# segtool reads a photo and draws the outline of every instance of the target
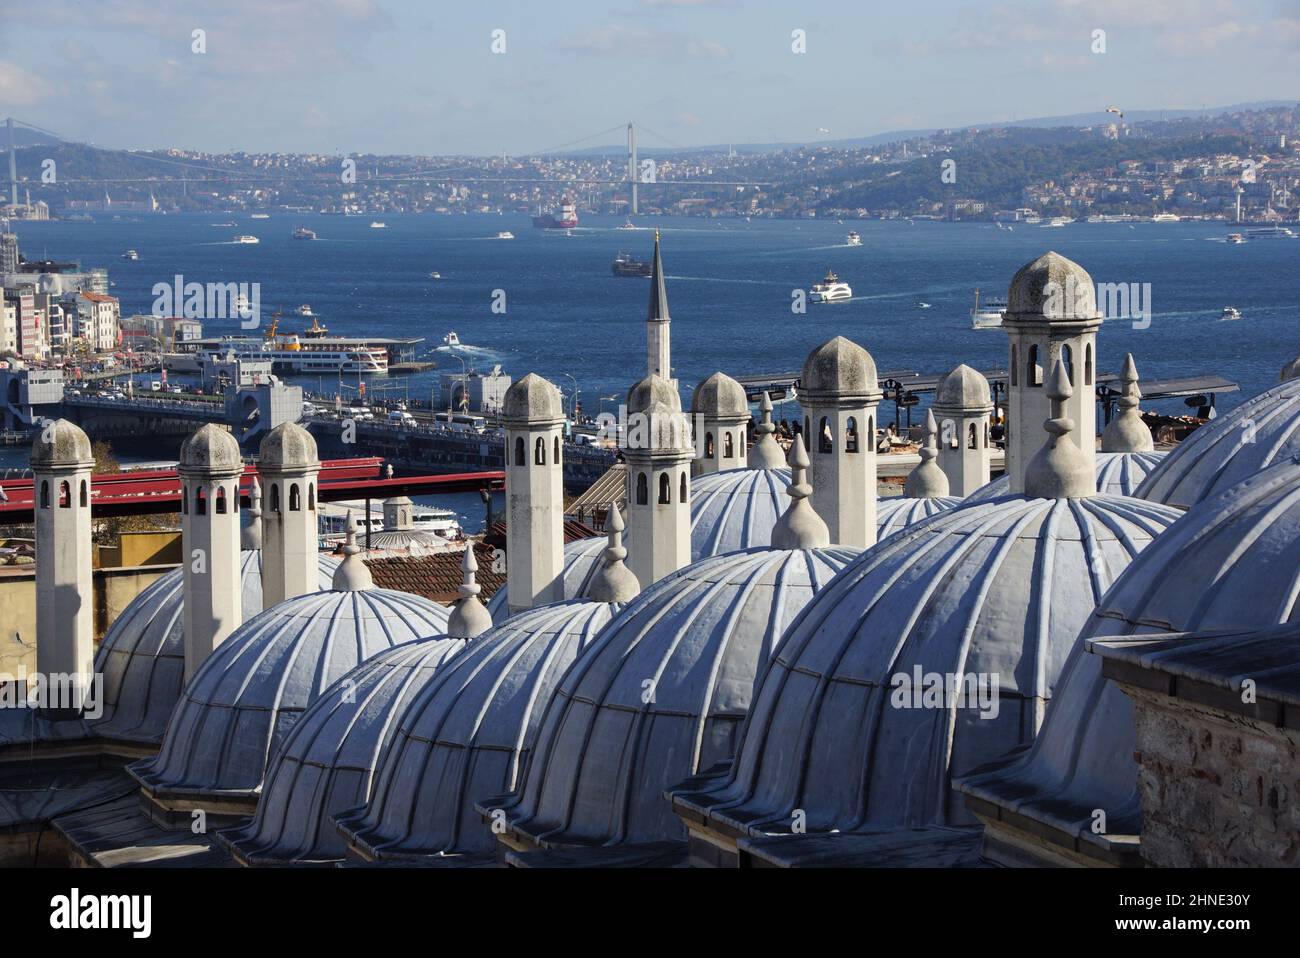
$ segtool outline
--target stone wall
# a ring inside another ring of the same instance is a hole
[[[1136,758],[1140,768],[1138,784],[1143,806],[1142,856],[1151,866],[1166,867],[1300,866],[1300,733],[1248,717],[1131,686],[1123,686],[1135,704]]]

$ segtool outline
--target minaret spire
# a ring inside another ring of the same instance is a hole
[[[595,601],[618,603],[627,603],[641,591],[640,582],[624,561],[628,553],[621,540],[625,525],[616,503],[610,503],[606,520],[606,527],[608,534],[608,545],[602,554],[602,565],[587,589],[587,597]]]
[[[1121,395],[1117,402],[1117,414],[1104,430],[1101,439],[1101,451],[1118,453],[1139,452],[1150,452],[1154,450],[1152,434],[1140,417],[1139,407],[1141,392],[1138,383],[1139,378],[1132,354],[1127,353],[1121,372]]]
[[[449,637],[469,639],[476,637],[492,628],[492,619],[486,608],[478,597],[482,588],[474,581],[478,566],[474,551],[473,542],[466,545],[462,561],[463,583],[457,588],[460,597],[449,617],[447,632]]]
[[[924,442],[919,452],[920,462],[907,476],[904,486],[904,496],[912,498],[935,498],[949,495],[949,483],[948,478],[936,461],[938,456],[938,425],[932,409],[927,412]]]
[[[1026,465],[1024,494],[1031,498],[1087,498],[1096,492],[1095,468],[1071,438],[1071,434],[1077,427],[1077,422],[1068,415],[1068,402],[1074,392],[1061,360],[1057,360],[1050,375],[1047,392],[1051,405],[1051,417],[1043,424],[1049,436],[1046,442]]]
[[[647,322],[647,340],[648,352],[647,375],[659,375],[677,389],[677,381],[672,377],[670,338],[670,319],[663,266],[661,256],[659,231],[656,229]]]
[[[774,437],[776,428],[772,421],[772,404],[768,392],[764,391],[760,404],[760,422],[756,427],[757,440],[748,453],[748,467],[752,469],[781,469],[785,464],[785,457]]]
[[[792,478],[787,489],[791,502],[773,528],[771,540],[774,549],[804,549],[829,547],[830,535],[827,525],[816,512],[810,500],[812,489],[807,476],[810,460],[800,435],[796,435],[790,450],[788,462],[791,468]]]

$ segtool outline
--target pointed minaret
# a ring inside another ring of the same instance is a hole
[[[1104,452],[1133,453],[1154,451],[1154,441],[1150,430],[1141,419],[1139,408],[1141,396],[1138,373],[1131,353],[1127,353],[1121,372],[1121,394],[1117,402],[1117,413],[1102,433],[1100,449]]]
[[[473,542],[466,544],[462,560],[463,581],[457,590],[460,596],[448,619],[447,635],[453,638],[472,639],[492,628],[492,619],[486,608],[478,597],[482,588],[474,581],[478,566],[474,551]]]
[[[210,654],[242,623],[242,584],[240,556],[239,482],[244,469],[239,445],[229,431],[215,424],[206,424],[188,437],[180,450],[178,471],[181,483],[181,496],[184,640],[184,675],[187,683]]]
[[[264,611],[291,597],[317,591],[319,583],[318,548],[317,483],[320,466],[315,439],[305,429],[293,422],[287,422],[273,428],[260,443],[258,470],[265,484],[267,501],[263,521],[263,558],[262,567]]]
[[[1071,392],[1064,415],[1074,421],[1071,437],[1091,465],[1095,464],[1096,444],[1095,380],[1097,332],[1103,321],[1096,305],[1096,291],[1092,278],[1083,267],[1052,251],[1021,268],[1011,281],[1002,327],[1009,337],[1009,377],[1006,408],[1007,414],[1006,470],[1013,495],[1025,492],[1025,469],[1040,444],[1039,424],[1052,414],[1044,386],[1046,375],[1061,360]]]
[[[763,391],[760,407],[760,421],[756,428],[758,439],[748,451],[748,467],[755,469],[780,469],[786,465],[786,457],[774,437],[776,428],[772,421],[772,404],[768,392]]]
[[[1074,390],[1059,359],[1053,367],[1046,392],[1051,404],[1051,417],[1043,424],[1049,436],[1028,464],[1025,471],[1025,496],[1032,498],[1087,498],[1096,493],[1095,457],[1090,461],[1069,436],[1077,424],[1068,414],[1069,402]]]
[[[262,497],[261,485],[255,475],[249,493],[249,506],[246,513],[247,523],[241,527],[241,551],[260,551],[263,546],[262,511],[261,503]]]
[[[697,455],[692,465],[692,475],[701,475],[743,467],[747,465],[746,427],[750,419],[749,403],[743,387],[735,380],[718,371],[698,385],[693,394],[692,407]]]
[[[33,445],[30,457],[35,501],[36,591],[36,666],[40,675],[84,676],[81,694],[88,691],[93,668],[94,604],[90,486],[94,462],[90,442],[85,433],[69,421],[61,419],[45,425]],[[52,699],[42,705],[59,705]],[[0,614],[7,619],[10,609]]]
[[[881,397],[874,360],[864,348],[839,335],[811,352],[802,369],[799,394],[804,413],[804,435],[812,467],[813,505],[828,527],[833,544],[865,548],[876,542],[876,487],[875,412]]]
[[[344,558],[335,569],[330,587],[334,591],[360,591],[374,588],[373,578],[369,569],[360,557],[361,549],[356,543],[356,531],[352,526],[350,510],[347,518],[348,530],[343,551]]]
[[[926,417],[924,442],[919,452],[920,462],[907,476],[904,486],[904,496],[911,498],[935,498],[948,496],[950,488],[948,478],[936,461],[938,456],[938,426],[933,410],[929,410]]]
[[[990,465],[989,418],[993,408],[989,384],[985,376],[963,363],[951,370],[938,384],[932,409],[939,422],[938,464],[947,477],[950,494],[965,498],[990,481]]]
[[[586,589],[586,596],[595,602],[624,603],[631,601],[641,590],[640,583],[635,575],[624,562],[628,553],[622,542],[622,536],[625,526],[622,516],[616,503],[609,503],[605,525],[608,541],[607,547],[602,554],[602,565]]]
[[[647,323],[647,375],[656,375],[668,381],[675,391],[679,386],[672,375],[670,337],[670,317],[668,307],[665,278],[661,257],[659,232],[656,228]]]
[[[627,426],[623,438],[628,504],[629,566],[643,588],[691,562],[690,465],[695,452],[677,391],[667,380],[653,374],[630,389],[627,400]]]
[[[791,502],[773,527],[771,539],[772,547],[776,549],[807,549],[828,547],[831,543],[830,534],[827,525],[816,512],[810,500],[812,488],[807,479],[807,472],[810,461],[801,436],[796,436],[790,450],[789,463],[792,473],[792,479],[787,489]]]
[[[506,435],[507,562],[507,599],[510,614],[563,599],[563,474],[561,433],[565,420],[562,399],[556,386],[532,372],[510,386],[504,398],[502,420]]]

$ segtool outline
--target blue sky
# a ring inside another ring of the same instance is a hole
[[[843,138],[903,128],[937,127],[1092,111],[1114,102],[1128,109],[1190,108],[1297,96],[1300,86],[1300,0],[959,0],[767,2],[763,0],[459,0],[223,0],[217,3],[182,0],[0,0],[0,116],[11,115],[73,138],[112,147],[314,152],[443,153],[526,153],[569,144],[634,119],[647,146]],[[206,30],[207,53],[190,52],[194,29]],[[806,54],[791,52],[791,32],[806,31]],[[492,30],[505,30],[506,53],[492,53]],[[1106,53],[1092,53],[1093,30],[1106,30]],[[588,142],[617,142],[614,133]]]

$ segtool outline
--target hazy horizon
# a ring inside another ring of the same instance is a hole
[[[136,0],[108,0],[92,8],[60,0],[0,14],[0,113],[50,129],[67,139],[114,148],[261,152],[514,155],[616,144],[627,121],[637,122],[641,146],[652,148],[851,139],[900,130],[939,128],[1096,112],[1116,103],[1129,112],[1210,108],[1277,99],[1300,84],[1300,0],[1153,0],[1136,9],[1121,0],[1025,0],[987,4],[934,0],[893,9],[830,0],[789,11],[777,3],[736,0],[577,0],[553,11],[520,1],[464,6],[393,0],[354,0],[149,4]],[[205,52],[193,52],[195,30],[204,30]],[[793,52],[795,30],[802,30],[806,52]]]

